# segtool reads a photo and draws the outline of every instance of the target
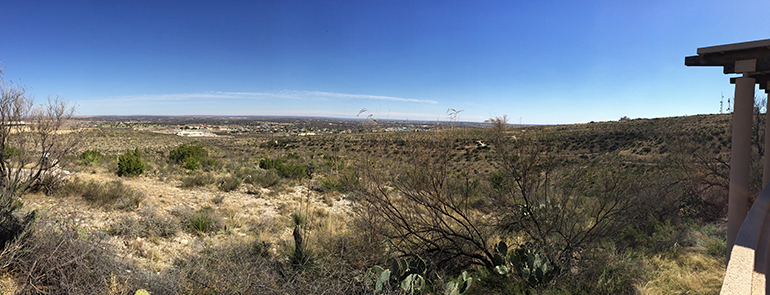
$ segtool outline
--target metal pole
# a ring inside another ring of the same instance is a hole
[[[766,101],[766,113],[765,115],[766,119],[764,148],[763,171],[763,182],[762,187],[764,188],[770,181],[770,115],[768,115],[770,110],[770,82],[768,82],[768,86],[765,91],[768,92],[767,95],[768,97]]]

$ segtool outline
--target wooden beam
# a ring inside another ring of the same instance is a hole
[[[720,53],[750,49],[761,47],[770,47],[770,39],[763,39],[765,40],[760,40],[745,42],[722,45],[698,48],[696,54],[701,55],[712,53]]]

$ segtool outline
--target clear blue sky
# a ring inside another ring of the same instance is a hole
[[[447,108],[461,109],[460,121],[482,121],[488,117],[508,115],[512,123],[545,124],[616,120],[623,116],[642,118],[718,113],[720,96],[732,97],[734,90],[720,68],[687,68],[683,59],[700,47],[770,38],[770,1],[681,0],[515,1],[140,1],[0,1],[0,57],[6,79],[25,86],[38,101],[57,94],[78,105],[79,115],[292,115],[354,118],[363,107],[380,119],[447,120]]]

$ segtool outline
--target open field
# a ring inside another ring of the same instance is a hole
[[[730,145],[729,115],[696,116],[552,126],[509,126],[490,124],[480,127],[448,124],[422,132],[373,132],[377,126],[364,125],[360,131],[293,137],[290,132],[194,138],[148,131],[147,126],[93,126],[86,129],[74,155],[63,162],[71,177],[54,189],[24,194],[21,214],[36,211],[36,222],[0,254],[0,290],[4,294],[132,294],[142,288],[153,294],[398,294],[413,290],[428,294],[450,294],[453,287],[472,281],[465,294],[631,294],[718,294],[724,270],[725,248],[726,172]],[[138,150],[144,168],[140,176],[120,176],[119,156]],[[375,265],[393,273],[378,289]],[[755,196],[759,189],[759,176],[751,180]],[[392,263],[402,258],[409,271]]]

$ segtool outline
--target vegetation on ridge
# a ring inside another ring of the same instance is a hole
[[[551,126],[510,127],[499,117],[486,128],[444,128],[423,132],[330,134],[310,137],[268,136],[189,138],[116,128],[96,128],[85,131],[86,139],[63,164],[76,175],[51,196],[28,194],[21,197],[25,208],[51,203],[81,211],[51,209],[26,227],[26,234],[10,242],[0,254],[0,291],[24,294],[40,293],[131,294],[141,288],[156,294],[281,294],[285,293],[398,294],[531,294],[718,293],[724,269],[724,222],[730,137],[728,115],[697,116]],[[123,153],[141,156],[145,173],[116,182]],[[184,164],[194,158],[215,163],[207,168]],[[100,153],[104,160],[95,162],[75,155]],[[752,190],[757,190],[759,179],[752,179]],[[107,222],[98,218],[108,213],[113,215]],[[762,158],[755,144],[754,158]],[[76,258],[71,263],[57,255]],[[67,253],[55,250],[66,245]]]

